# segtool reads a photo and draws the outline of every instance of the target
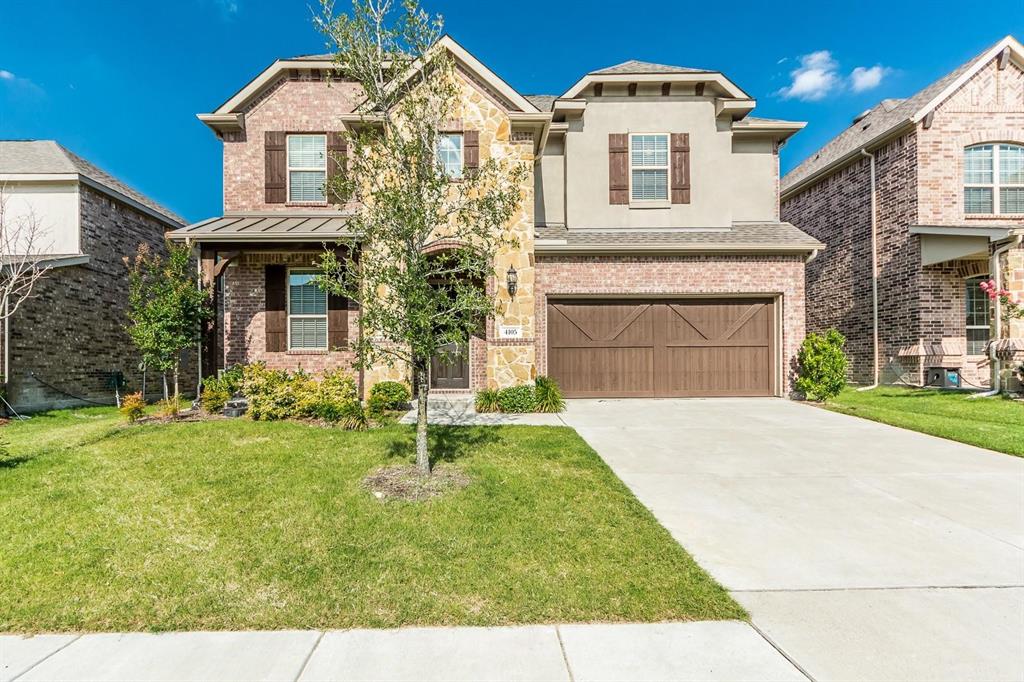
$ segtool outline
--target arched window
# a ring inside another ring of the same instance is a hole
[[[968,147],[964,151],[964,214],[1024,214],[1024,145],[1001,143],[987,143]]]

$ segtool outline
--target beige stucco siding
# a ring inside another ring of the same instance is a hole
[[[776,160],[769,141],[759,144],[744,142],[734,155],[733,136],[728,122],[715,119],[715,102],[708,98],[609,97],[589,98],[583,119],[571,122],[565,145],[566,217],[569,228],[629,227],[633,228],[690,226],[711,227],[729,226],[734,220],[771,220],[775,218]],[[614,133],[652,133],[688,133],[690,142],[691,203],[642,208],[641,204],[609,205],[608,135]]]

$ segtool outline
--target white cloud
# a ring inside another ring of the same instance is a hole
[[[17,76],[15,73],[5,69],[0,69],[0,85],[4,85],[13,92],[35,96],[44,94],[43,89],[31,80],[27,78]]]
[[[238,0],[214,0],[214,4],[217,6],[221,13],[226,18],[228,18],[238,14],[240,10],[240,6]]]
[[[11,72],[0,68],[0,80],[14,81],[15,75]]]
[[[849,76],[850,86],[853,92],[857,93],[872,89],[879,86],[885,76],[889,74],[890,69],[879,64],[872,67],[855,67]]]
[[[822,99],[835,89],[841,86],[841,79],[838,73],[838,63],[833,59],[830,51],[822,50],[801,56],[799,67],[790,72],[792,79],[791,84],[777,91],[784,98],[793,98],[809,101],[817,101]]]

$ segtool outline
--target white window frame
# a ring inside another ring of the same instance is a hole
[[[288,351],[328,351],[330,343],[329,338],[330,333],[328,313],[329,300],[327,292],[321,290],[325,298],[325,311],[323,315],[307,314],[292,314],[291,288],[290,279],[293,274],[321,274],[318,269],[306,267],[293,267],[286,270],[286,316],[287,322],[286,326],[287,344]],[[321,347],[305,347],[293,348],[292,344],[291,329],[293,318],[302,319],[323,319],[325,324],[325,345]]]
[[[968,150],[988,146],[992,146],[992,183],[967,183],[966,178],[966,161],[964,165],[963,186],[965,190],[969,188],[983,188],[992,190],[992,213],[982,213],[968,212],[966,202],[966,190],[961,195],[965,216],[1016,215],[1021,213],[1003,213],[1001,207],[1000,189],[1005,188],[1024,188],[1024,183],[1002,183],[1000,175],[1001,154],[1000,146],[1007,146],[1016,147],[1024,149],[1024,145],[1011,142],[986,142],[970,145],[964,148],[964,159]]]
[[[451,180],[459,180],[463,179],[465,171],[465,137],[463,132],[455,132],[450,131],[438,133],[438,139],[435,150],[435,156],[438,162]],[[440,139],[448,137],[458,137],[460,141],[459,148],[459,171],[458,175],[452,175],[448,173],[447,168],[440,158]]]
[[[971,282],[975,282],[987,280],[985,276],[973,277],[964,279],[965,300],[964,317],[966,330],[973,330],[982,329],[986,330],[988,339],[986,342],[991,341],[991,326],[987,319],[985,324],[968,324],[971,313],[967,291]],[[972,357],[983,356],[985,352],[979,353],[971,353],[969,347],[970,341],[968,333],[965,330],[965,345],[964,349],[965,355]],[[991,316],[991,306],[985,293],[981,291],[981,295],[986,303],[986,317]]]
[[[671,162],[672,158],[671,139],[671,134],[664,132],[638,132],[629,134],[629,143],[627,151],[629,162],[628,166],[629,188],[629,204],[635,204],[660,205],[669,204],[671,197]],[[666,170],[666,194],[665,198],[647,199],[639,199],[633,197],[633,170]],[[648,137],[651,136],[660,136],[666,138],[666,165],[639,165],[633,166],[633,141],[635,137]]]
[[[294,171],[299,172],[303,171],[312,172],[323,172],[326,184],[327,176],[328,155],[327,146],[327,138],[326,134],[318,133],[297,133],[286,135],[285,149],[286,171],[286,191],[287,203],[298,204],[315,204],[313,205],[327,204],[326,193],[322,187],[321,192],[324,195],[322,199],[313,201],[299,200],[293,200],[291,196],[290,185],[291,173]],[[318,137],[324,139],[324,148],[325,150],[323,167],[292,167],[290,164],[289,143],[290,139],[300,137]]]

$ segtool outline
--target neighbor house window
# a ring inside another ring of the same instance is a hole
[[[288,201],[293,202],[325,202],[324,187],[326,180],[326,135],[289,135],[287,139],[288,185]]]
[[[964,209],[966,214],[1024,214],[1024,145],[990,143],[966,148],[964,156]]]
[[[301,349],[326,350],[328,345],[327,334],[327,293],[315,284],[316,270],[290,270],[288,276],[288,329],[289,349]]]
[[[669,151],[669,136],[665,134],[633,134],[630,139],[631,201],[668,201]]]
[[[452,179],[462,179],[464,158],[463,151],[463,135],[459,133],[445,133],[438,136],[436,153],[438,162],[446,174]]]
[[[966,280],[966,326],[967,346],[966,351],[968,355],[983,355],[989,339],[989,298],[981,288],[980,284],[988,279],[987,277],[978,277]]]

